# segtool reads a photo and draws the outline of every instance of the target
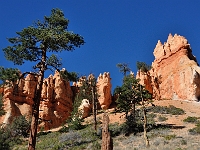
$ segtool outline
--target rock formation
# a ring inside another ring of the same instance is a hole
[[[74,96],[78,91],[78,87],[82,86],[82,81],[86,80],[86,77],[80,78],[78,82],[73,84],[71,87],[69,82],[64,80],[60,77],[60,73],[56,71],[54,75],[50,75],[48,78],[44,79],[41,95],[40,109],[39,118],[39,128],[43,128],[44,130],[48,130],[52,128],[57,127],[63,124],[69,116],[72,110],[72,105]],[[0,117],[0,123],[8,124],[12,121],[14,117],[21,115],[25,115],[29,120],[32,112],[33,99],[36,87],[37,81],[37,77],[29,73],[25,78],[20,79],[13,87],[8,86],[0,89],[0,93],[3,93],[4,107],[6,114]],[[109,73],[105,73],[99,76],[97,81],[97,85],[99,98],[99,102],[102,108],[108,108],[111,102],[111,85],[110,81],[111,81]],[[89,112],[91,108],[90,104],[84,104],[83,113],[83,118],[87,117]],[[88,78],[92,78],[91,74]]]
[[[159,40],[156,46],[153,53],[156,58],[152,64],[152,68],[149,72],[149,75],[138,72],[137,78],[141,78],[141,82],[154,94],[155,99],[161,99],[184,100],[200,101],[200,66],[199,68],[196,58],[192,54],[192,50],[186,38],[182,36],[175,34],[173,37],[170,33],[166,43],[162,44]]]
[[[79,117],[84,118],[88,117],[91,111],[91,106],[89,102],[89,100],[85,99],[83,99],[81,104],[78,109],[78,114],[82,116]]]
[[[103,75],[101,73],[97,79],[97,92],[99,96],[98,98],[100,105],[102,109],[107,109],[110,105],[112,101],[111,89],[112,85],[111,84],[111,80],[109,72],[104,72]]]
[[[43,122],[39,125],[45,127],[45,129],[49,129],[53,127],[57,127],[61,125],[69,117],[72,110],[72,101],[73,93],[70,86],[70,82],[63,80],[60,76],[59,72],[56,71],[53,77],[51,74],[46,80],[45,78],[42,91],[42,97],[43,101],[41,101],[40,109],[41,113],[40,114],[40,119],[41,117]]]
[[[47,130],[51,128],[60,126],[69,116],[72,109],[72,100],[73,94],[69,82],[62,79],[61,78],[59,73],[57,72],[56,71],[54,76],[50,75],[49,77],[44,80],[42,92],[42,98],[40,106],[40,111],[39,115],[40,121],[39,127],[43,128]],[[4,96],[3,95],[4,104],[4,108],[6,112],[5,116],[0,117],[0,122],[3,123],[7,124],[11,122],[15,116],[24,115],[28,118],[30,118],[31,114],[34,94],[36,87],[37,81],[37,77],[33,76],[35,75],[28,74],[24,79],[22,79],[16,84],[15,88],[11,87],[4,87],[4,92],[3,90]]]

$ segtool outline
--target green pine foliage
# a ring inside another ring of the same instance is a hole
[[[45,71],[51,67],[58,70],[61,65],[61,61],[56,56],[54,53],[65,51],[73,51],[77,47],[79,47],[85,43],[82,36],[69,31],[68,28],[69,20],[65,18],[64,13],[59,9],[52,9],[50,16],[44,16],[44,19],[42,21],[38,20],[32,25],[26,28],[25,28],[18,32],[16,32],[16,36],[12,38],[8,38],[10,45],[3,49],[4,54],[7,60],[12,61],[16,65],[23,65],[26,61],[33,62],[35,65],[32,67],[38,72],[30,74],[38,75],[38,83],[33,100],[34,102],[33,107],[32,113],[33,111],[32,118],[31,129],[31,133],[29,139],[29,149],[35,149],[36,138],[37,132],[36,134],[37,129],[39,114],[39,107],[41,98],[41,94],[44,76]],[[7,76],[5,80],[7,80]],[[52,55],[49,57],[47,56]],[[26,72],[29,73],[31,72]],[[4,77],[3,80],[4,82]]]
[[[80,88],[79,86],[79,91],[76,96],[75,100],[73,104],[73,111],[71,113],[71,117],[67,120],[69,128],[73,129],[74,130],[79,130],[83,128],[84,126],[82,125],[83,119],[81,116],[83,114],[78,114],[81,112],[78,112],[78,108],[81,104],[83,99],[88,99],[91,105],[93,102],[93,92],[92,94],[93,87],[96,87],[96,78],[92,78],[88,79],[85,77],[81,77],[83,78],[82,82],[82,86]]]
[[[27,121],[24,116],[18,116],[20,117],[15,117],[13,121],[10,125],[4,126],[3,125],[0,129],[0,149],[11,150],[13,146],[18,144],[22,144],[22,143],[24,139],[21,137],[27,137],[28,135],[29,130],[30,126],[30,122]]]
[[[60,73],[62,79],[69,81],[73,81],[74,82],[78,81],[79,77],[78,78],[78,73],[74,72],[69,72],[66,70],[61,70]]]
[[[138,70],[140,70],[145,73],[147,73],[151,68],[151,66],[146,64],[145,62],[141,62],[137,61],[136,65]]]
[[[20,71],[18,69],[12,68],[8,68],[0,67],[0,81],[2,81],[2,84],[5,85],[9,85],[16,82],[20,77]]]
[[[0,94],[0,116],[4,115],[5,113],[3,102],[2,94]]]
[[[12,134],[15,136],[20,136],[27,137],[28,135],[28,134],[30,127],[30,121],[27,121],[25,117],[26,116],[20,115],[22,116],[15,117],[10,126],[10,128],[11,128],[13,132]]]
[[[124,76],[123,83],[124,84],[120,87],[117,87],[114,94],[118,96],[117,101],[117,110],[123,112],[125,112],[126,124],[125,122],[126,128],[126,132],[129,133],[133,131],[135,127],[137,127],[137,120],[140,119],[136,114],[136,106],[139,105],[141,109],[146,109],[145,106],[146,105],[150,102],[151,98],[151,94],[141,85],[139,84],[139,80],[134,77],[132,76],[134,75],[126,75],[128,76]],[[138,126],[138,129],[135,130],[139,130],[140,126]],[[146,111],[145,112],[146,114]]]
[[[136,87],[139,81],[130,75],[126,76],[125,76],[123,81],[124,81],[122,86],[121,87],[117,87],[115,90],[115,94],[118,94],[117,104],[117,108],[121,111],[126,113],[127,115],[130,110],[131,110],[132,106],[130,105],[135,104],[136,104],[138,100],[137,97],[139,97],[138,93],[135,91],[137,90],[132,87]]]
[[[126,73],[131,71],[131,70],[128,65],[127,63],[118,63],[116,66],[119,68],[121,73],[123,73],[124,76],[126,76]]]
[[[22,31],[18,32],[16,37],[8,39],[12,46],[9,46],[3,50],[7,59],[14,62],[14,64],[21,65],[26,61],[36,62],[41,59],[41,57],[45,55],[42,53],[51,52],[60,52],[64,50],[70,51],[74,51],[75,47],[79,47],[84,44],[84,42],[83,37],[78,34],[68,31],[68,28],[69,20],[64,17],[64,13],[61,10],[57,9],[52,9],[51,14],[49,17],[45,16],[43,21],[36,21],[33,25],[23,29]],[[58,64],[56,60],[56,64],[54,61],[53,65]],[[53,57],[56,55],[52,56]]]

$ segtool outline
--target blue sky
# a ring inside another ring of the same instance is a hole
[[[1,1],[0,10],[0,66],[9,67],[14,67],[18,68],[22,71],[30,71],[32,64],[28,63],[22,66],[14,66],[12,62],[7,61],[4,57],[2,49],[10,45],[5,38],[16,37],[16,31],[20,31],[24,28],[32,25],[35,20],[42,20],[45,15],[49,16],[52,8],[60,8],[64,13],[66,18],[70,19],[69,30],[70,30],[83,36],[86,44],[72,52],[57,53],[57,55],[62,58],[63,66],[65,68],[69,71],[74,71],[79,73],[82,75],[87,75],[90,73],[94,73],[96,77],[101,73],[106,72],[110,72],[113,88],[122,84],[122,75],[116,65],[118,63],[128,63],[131,69],[136,73],[136,61],[143,61],[150,65],[154,59],[153,52],[158,40],[161,40],[162,43],[166,41],[169,33],[175,34],[176,33],[186,37],[191,45],[194,55],[200,60],[200,0],[195,0],[191,1],[187,0],[150,0],[152,1],[145,0],[88,0],[59,0],[55,1],[43,0],[40,1],[14,0]],[[45,75],[48,76],[49,72]]]

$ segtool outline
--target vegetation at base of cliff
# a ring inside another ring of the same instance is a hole
[[[21,144],[26,140],[22,139],[28,137],[28,134],[30,126],[30,122],[27,121],[24,116],[18,116],[20,117],[15,117],[11,124],[6,126],[4,124],[0,129],[0,149],[4,149],[8,150],[13,148],[11,147],[14,147],[14,145]]]
[[[143,141],[143,132],[142,111],[137,109],[136,114],[138,120],[136,125],[134,128],[134,132],[127,134],[128,129],[126,123],[118,124],[120,123],[114,123],[109,125],[109,129],[111,133],[113,140],[115,150],[128,149],[137,149],[137,150],[141,149],[145,150],[163,149],[197,149],[198,138],[195,137],[200,133],[196,127],[200,127],[200,125],[198,125],[193,129],[193,133],[195,133],[195,136],[191,134],[184,136],[177,135],[174,130],[180,131],[178,130],[184,127],[178,126],[175,129],[174,126],[170,124],[163,124],[165,123],[160,124],[156,122],[160,116],[164,117],[170,115],[164,115],[151,112],[147,114],[148,122],[147,128],[149,129],[147,133],[150,141],[150,147],[147,149]],[[87,121],[83,129],[77,130],[73,130],[66,126],[63,126],[63,128],[56,132],[50,132],[52,131],[38,133],[36,149],[43,150],[66,150],[64,149],[73,150],[79,150],[83,149],[90,150],[101,150],[101,122],[98,122],[98,128],[97,132],[93,129],[93,125],[92,121]],[[27,142],[24,142],[26,138],[21,137],[19,141],[13,140],[13,144],[11,148],[23,150],[27,150]],[[114,114],[110,112],[112,115]]]

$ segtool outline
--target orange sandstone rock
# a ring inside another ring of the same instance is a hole
[[[70,84],[69,82],[62,79],[61,78],[59,72],[55,72],[54,76],[50,75],[48,78],[44,79],[44,81],[41,96],[41,100],[39,118],[41,119],[40,122],[39,127],[41,127],[45,129],[46,130],[51,129],[51,128],[60,126],[69,116],[71,111],[72,111],[72,101],[73,93],[71,89]],[[12,85],[12,87],[4,87],[3,93],[4,93],[3,99],[4,101],[4,105],[6,113],[4,116],[0,117],[0,122],[3,123],[7,124],[11,122],[15,116],[24,115],[28,117],[26,118],[30,118],[32,109],[33,99],[36,87],[37,82],[37,78],[33,75],[28,74],[26,78],[22,79],[16,84],[15,89]]]
[[[112,101],[111,89],[112,85],[111,84],[111,80],[109,72],[104,72],[103,75],[101,73],[97,79],[97,92],[99,96],[98,100],[99,100],[100,105],[102,109],[108,109]]]
[[[156,58],[152,64],[152,68],[149,73],[149,77],[145,77],[145,75],[141,75],[140,78],[143,80],[150,80],[151,82],[142,82],[147,86],[153,88],[153,94],[156,99],[162,99],[185,100],[192,100],[196,101],[200,100],[200,68],[198,65],[196,58],[192,54],[192,50],[186,38],[182,36],[175,34],[173,37],[170,33],[166,43],[162,44],[159,40],[156,46],[153,53]]]

